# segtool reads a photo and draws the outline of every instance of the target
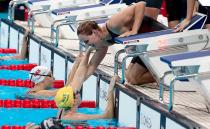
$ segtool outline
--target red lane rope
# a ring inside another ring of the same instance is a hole
[[[0,85],[3,86],[9,86],[24,87],[30,88],[34,87],[34,83],[30,82],[30,80],[23,80],[19,79],[15,80],[11,79],[7,80],[3,79],[0,79]],[[64,81],[62,80],[54,80],[53,84],[53,88],[62,88],[64,85]]]
[[[15,70],[24,70],[29,71],[35,67],[36,66],[38,65],[36,64],[20,64],[18,65],[13,65],[5,66],[7,65],[0,66],[0,69]]]
[[[0,53],[5,53],[6,54],[13,53],[17,53],[16,49],[12,49],[4,48],[0,48]]]
[[[98,126],[95,128],[91,126],[86,127],[82,126],[76,126],[73,128],[69,126],[65,126],[67,127],[64,129],[137,129],[134,127],[115,127],[109,126],[111,127]],[[15,126],[4,125],[0,127],[2,128],[0,129],[25,129],[25,126],[13,125]]]
[[[57,108],[57,107],[54,100],[37,99],[29,100],[28,99],[22,100],[17,99],[13,100],[7,99],[5,100],[0,100],[0,107],[9,108]],[[79,108],[96,108],[96,104],[95,101],[82,101],[80,104]]]
[[[30,82],[30,80],[23,80],[19,79],[15,80],[11,79],[7,80],[3,79],[0,79],[0,85],[3,86],[10,86],[21,87],[25,87],[30,88],[34,87],[34,83]]]

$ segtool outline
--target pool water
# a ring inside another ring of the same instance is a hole
[[[49,118],[50,117],[55,117],[57,114],[58,109],[46,108],[7,108],[1,107],[0,110],[0,126],[5,125],[11,125],[9,126],[18,125],[23,126],[27,124],[25,123],[32,122],[38,124],[45,119]],[[29,89],[24,87],[20,87],[2,86],[0,84],[0,99],[3,100],[8,99],[12,100],[16,99],[15,96],[16,94],[20,95],[24,95],[27,91]],[[20,70],[13,71],[9,70],[0,70],[0,79],[24,79],[22,80],[28,79],[28,75],[29,73],[28,71]],[[103,126],[107,127],[112,126],[118,126],[118,123],[113,119],[102,119],[98,120],[91,120],[85,121],[86,125],[86,126],[90,126],[94,127],[99,126]],[[96,108],[79,108],[78,111],[79,113],[92,114],[101,114],[104,112],[100,109]],[[10,60],[11,65],[12,64],[18,64],[19,60]],[[20,63],[25,63],[25,65],[28,61],[24,60]],[[0,61],[1,65],[2,61]],[[4,64],[8,64],[10,63],[6,63]]]
[[[20,125],[22,126],[29,122],[39,123],[43,120],[50,117],[56,116],[57,112],[57,109],[48,108],[44,109],[46,108],[39,109],[41,108],[36,109],[34,108],[0,108],[0,126],[5,125]],[[0,86],[0,99],[4,100],[7,99],[13,100],[16,99],[15,96],[15,94],[22,95],[20,94],[24,95],[29,88],[20,87]],[[117,124],[118,123],[114,120],[108,119],[106,120],[102,119],[100,120],[90,120],[86,121],[86,124],[95,127],[100,125],[101,126],[116,126]],[[79,113],[92,114],[102,114],[103,112],[103,111],[97,108],[79,108],[78,111]]]
[[[44,109],[40,109],[24,108],[0,108],[0,126],[5,125],[11,125],[9,126],[15,125],[19,125],[23,126],[27,124],[26,123],[30,122],[34,122],[34,123],[38,124],[43,120],[50,117],[56,116],[57,110],[58,109],[47,109],[49,108]]]
[[[24,95],[28,90],[28,88],[18,87],[3,86],[0,85],[0,99],[2,100],[9,99],[13,100],[16,99],[15,95]]]
[[[35,99],[43,99],[52,100],[55,98],[51,97],[36,97],[28,95],[26,93],[29,89],[30,88],[20,87],[8,86],[4,86],[0,85],[0,98],[1,100],[10,99],[10,100],[19,99],[23,100],[24,99],[30,99],[28,100]],[[55,89],[50,89],[53,90]]]
[[[0,53],[0,57],[7,56],[14,56],[16,54],[8,54]]]
[[[17,80],[18,79],[25,80],[29,79],[29,71],[21,70],[0,70],[0,79],[4,79],[9,80],[10,79]]]
[[[0,60],[0,66],[6,65],[10,65],[14,64],[15,65],[24,64],[28,64],[28,60],[20,60],[10,59],[8,60]]]
[[[32,122],[38,124],[45,119],[50,118],[48,117],[53,117],[57,115],[57,109],[47,108],[40,109],[26,108],[0,108],[0,126],[5,125],[10,125],[10,126],[14,125],[18,125],[23,126],[27,124],[25,123]],[[110,119],[99,119],[97,120],[89,120],[85,121],[85,125],[88,126],[96,127],[99,126],[106,126],[104,127],[113,126],[118,126],[116,120]],[[102,112],[100,109],[96,108],[81,108],[77,110],[79,113],[94,114],[101,114]],[[73,123],[77,123],[79,124],[82,122],[80,121],[76,121]],[[75,126],[73,124],[69,126]],[[66,124],[64,125],[68,125],[70,124]],[[71,121],[70,123],[72,123]]]

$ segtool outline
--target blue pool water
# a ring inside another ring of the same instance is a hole
[[[27,64],[28,62],[28,60],[20,60],[11,59],[7,60],[0,60],[0,66],[6,65],[10,65],[15,64],[13,65],[23,64]]]
[[[33,122],[37,124],[41,122],[43,120],[50,117],[56,116],[57,110],[58,109],[47,109],[49,108],[44,109],[40,109],[24,108],[0,108],[0,126],[5,125],[19,125],[23,126],[27,124],[25,123],[32,122]]]
[[[13,56],[15,54],[8,54],[0,53],[0,57],[7,56]]]
[[[21,70],[0,70],[0,79],[7,79],[5,80],[11,79],[15,80],[19,79],[24,80],[29,79],[29,71]]]
[[[4,99],[2,100],[8,99],[12,99],[10,100],[16,99],[15,97],[16,93],[18,95],[24,95],[28,90],[28,88],[18,87],[3,86],[0,86],[0,99]]]
[[[27,124],[25,123],[32,122],[38,124],[43,120],[57,115],[57,109],[45,108],[37,108],[39,109],[31,108],[2,108],[4,107],[0,108],[0,126],[5,125],[10,125],[10,126],[14,125],[18,125],[23,126]],[[29,88],[20,87],[0,86],[0,99],[4,99],[2,100],[9,99],[14,100],[16,94],[20,95],[24,95],[28,89]],[[0,79],[24,79],[22,80],[28,79],[28,76],[29,72],[27,71],[20,70],[16,71],[6,70],[0,70]],[[105,119],[102,119],[98,120],[89,120],[85,122],[87,125],[95,127],[98,126],[104,126],[106,127],[111,126],[118,126],[116,120],[111,119],[103,120]],[[104,112],[100,109],[96,108],[81,108],[77,110],[79,113],[92,114],[101,114]],[[18,60],[11,60],[10,63],[13,64],[17,64]],[[27,60],[26,62],[22,61],[27,64]]]
[[[16,99],[35,99],[33,98],[39,99],[43,99],[52,100],[55,98],[51,97],[34,97],[26,94],[26,93],[29,89],[30,88],[20,87],[4,86],[0,85],[0,99],[4,100],[7,99],[13,100]]]
[[[19,125],[23,126],[27,124],[25,123],[32,122],[38,124],[43,120],[49,118],[49,117],[53,117],[57,115],[57,109],[53,109],[49,108],[43,109],[23,108],[0,108],[0,126],[5,125],[11,125],[9,126],[15,125]],[[100,119],[98,120],[89,120],[85,121],[86,124],[94,127],[99,126],[106,126],[104,127],[113,126],[117,126],[117,124],[116,120],[110,119]],[[103,112],[99,109],[95,108],[82,108],[78,109],[79,114],[80,113],[93,114],[99,114]],[[68,125],[72,126],[74,125],[66,124],[64,125]]]
[[[29,122],[39,123],[43,120],[50,117],[56,116],[57,112],[57,109],[50,109],[52,108],[42,109],[24,108],[0,108],[0,126],[3,125],[7,124],[8,125],[24,125]],[[4,99],[2,100],[9,99],[13,100],[17,98],[15,98],[15,94],[25,94],[25,93],[28,89],[29,88],[19,87],[1,86],[0,87],[0,99]],[[100,126],[117,126],[117,122],[115,120],[111,119],[107,119],[107,120],[102,119],[100,120],[90,120],[86,121],[87,124],[93,126],[93,127]],[[103,112],[103,111],[97,108],[79,108],[78,111],[79,113],[92,114],[102,114]],[[3,117],[5,119],[2,121]]]

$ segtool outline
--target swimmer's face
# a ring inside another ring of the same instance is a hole
[[[48,83],[47,84],[49,87],[53,86],[53,83],[55,79],[51,71],[49,74],[50,75],[44,78],[46,79]]]
[[[51,88],[53,85],[53,83],[55,79],[52,74],[52,73],[51,71],[48,75],[48,76],[45,77],[44,80],[38,83],[39,85],[43,85],[44,89],[46,89],[46,90]]]
[[[102,47],[102,45],[100,35],[99,33],[101,32],[96,30],[94,31],[93,31],[91,35],[79,34],[78,36],[80,41],[85,43],[86,45],[91,46],[97,49]]]

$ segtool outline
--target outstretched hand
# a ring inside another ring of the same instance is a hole
[[[29,34],[30,33],[30,29],[29,28],[25,28],[25,32],[24,35],[26,38]]]
[[[175,27],[174,32],[178,32],[183,31],[186,26],[190,23],[190,20],[185,18],[180,24]]]
[[[27,126],[26,124],[25,129],[40,129],[40,127],[39,126],[34,124],[35,123],[27,123]]]
[[[91,46],[89,46],[86,51],[89,52],[93,52],[91,51],[95,50],[95,48]]]
[[[95,51],[95,48],[90,46],[86,49],[85,54],[86,56],[90,54],[94,49]]]
[[[78,56],[77,54],[77,56],[74,63],[78,63],[79,64],[84,56],[81,52]]]
[[[111,79],[110,83],[111,82],[117,83],[115,82],[119,81],[119,79],[120,79],[118,75],[114,75]]]

